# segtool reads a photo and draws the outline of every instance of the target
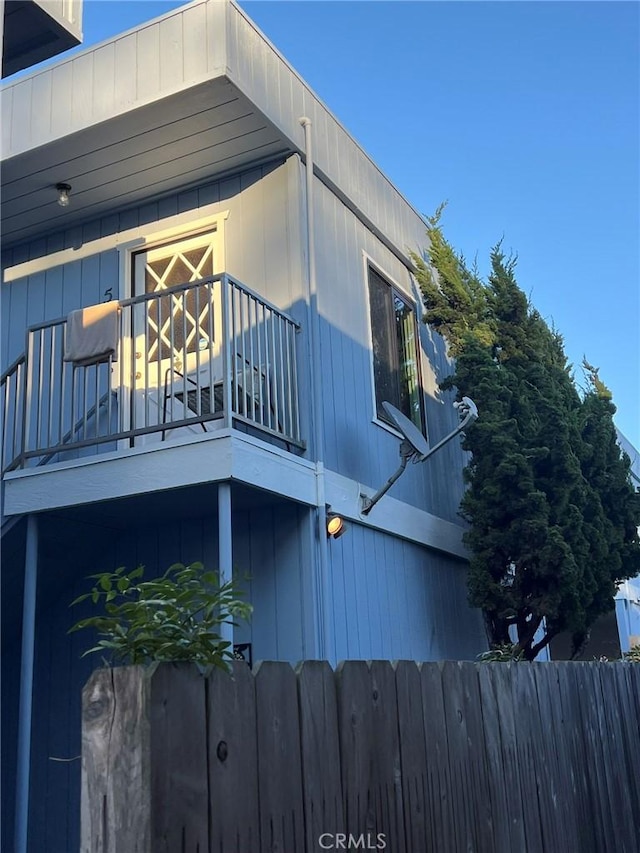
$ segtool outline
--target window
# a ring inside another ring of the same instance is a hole
[[[415,313],[412,304],[394,288],[373,268],[368,267],[369,296],[372,336],[374,380],[377,418],[389,424],[389,420],[381,404],[385,401],[391,402],[423,432],[423,424],[418,357],[419,348]]]

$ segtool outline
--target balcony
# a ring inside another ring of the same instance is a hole
[[[68,317],[37,324],[27,330],[25,353],[2,375],[2,473],[103,453],[126,452],[129,448],[182,442],[193,436],[233,427],[263,436],[288,450],[304,450],[300,429],[297,356],[298,323],[226,273],[123,300],[113,310],[118,332],[116,353],[89,366],[68,360]]]
[[[2,70],[2,76],[5,77],[58,54],[81,43],[82,39],[82,0],[12,0],[4,4],[4,44]]]

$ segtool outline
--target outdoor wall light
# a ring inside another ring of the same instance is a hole
[[[62,207],[67,207],[69,204],[69,194],[71,190],[71,186],[66,183],[59,183],[55,186],[58,193],[58,204]]]
[[[337,539],[345,533],[348,528],[344,520],[340,515],[333,513],[327,513],[327,536],[332,538]]]

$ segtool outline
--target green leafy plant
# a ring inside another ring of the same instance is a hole
[[[248,620],[252,610],[251,605],[241,599],[239,590],[232,580],[220,586],[217,573],[205,570],[202,564],[197,562],[189,565],[173,564],[161,577],[143,581],[144,569],[142,565],[127,573],[124,567],[90,576],[95,582],[91,591],[76,598],[70,606],[89,600],[103,610],[101,614],[82,619],[70,628],[70,633],[88,628],[96,631],[99,639],[96,645],[86,651],[83,656],[95,652],[107,653],[114,662],[137,664],[168,661],[191,661],[204,668],[215,666],[228,670],[233,655],[232,644],[221,637],[222,624],[235,624],[234,619]]]
[[[627,652],[623,653],[622,657],[624,661],[632,663],[640,663],[640,645],[634,645]]]
[[[516,662],[523,660],[523,650],[518,648],[516,644],[496,644],[488,651],[482,653],[476,657],[481,662]]]

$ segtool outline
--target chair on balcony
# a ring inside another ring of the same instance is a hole
[[[213,363],[202,366],[199,370],[186,373],[173,366],[165,371],[163,390],[162,421],[162,441],[170,427],[171,400],[175,399],[197,418],[202,417],[207,419],[199,421],[203,431],[207,432],[207,422],[223,416],[224,410],[224,385],[222,377],[222,360],[219,356]],[[277,431],[282,431],[282,424],[278,413],[269,368],[253,365],[239,353],[236,353],[236,363],[231,385],[231,408],[233,413],[261,426],[269,426]]]

